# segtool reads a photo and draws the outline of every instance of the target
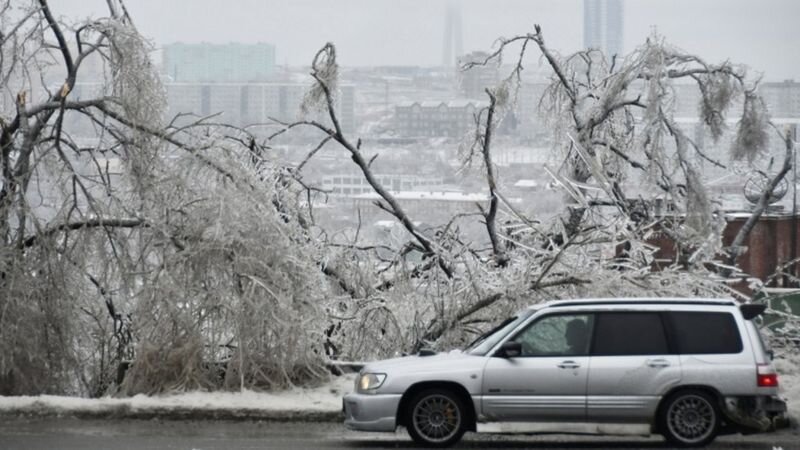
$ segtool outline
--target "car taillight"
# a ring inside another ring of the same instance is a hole
[[[757,387],[778,387],[778,376],[770,366],[766,364],[759,364],[757,368]]]

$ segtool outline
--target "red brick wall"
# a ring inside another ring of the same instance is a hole
[[[792,219],[791,215],[771,216],[761,216],[745,242],[747,249],[737,260],[738,266],[745,272],[760,279],[764,280],[775,272],[777,267],[791,259]],[[668,264],[675,260],[676,252],[675,243],[665,235],[660,235],[656,238],[651,240],[651,244],[656,245],[659,249],[656,253],[656,257],[659,261],[656,266]],[[726,246],[730,245],[736,235],[746,221],[748,217],[736,217],[730,219],[723,233],[723,244]],[[795,257],[800,257],[800,242],[797,242]],[[800,241],[800,218],[796,224],[798,232],[798,241]]]

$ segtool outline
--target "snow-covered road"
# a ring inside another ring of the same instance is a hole
[[[91,450],[95,449],[112,450],[150,449],[215,450],[272,449],[368,448],[379,449],[410,448],[414,447],[404,430],[391,434],[361,433],[348,431],[339,423],[188,421],[40,419],[16,419],[0,423],[0,447],[4,450]],[[476,435],[469,432],[456,448],[513,449],[559,449],[658,448],[667,450],[660,438],[565,436],[510,436]],[[745,436],[725,436],[718,439],[709,449],[796,449],[799,436],[788,430],[779,433]]]

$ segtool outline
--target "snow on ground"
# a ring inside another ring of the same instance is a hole
[[[235,392],[191,392],[157,396],[138,395],[127,398],[117,398],[107,397],[95,399],[47,395],[29,396],[0,397],[0,413],[72,414],[77,413],[98,413],[120,411],[136,413],[177,410],[293,412],[334,413],[342,410],[342,395],[353,390],[355,374],[331,378],[329,382],[315,388],[297,388],[271,393],[249,391]]]
[[[793,421],[793,425],[797,428],[800,417],[800,357],[793,355],[789,358],[779,358],[774,361],[775,366],[779,375],[780,396],[786,400],[788,404],[788,412]]]
[[[332,378],[329,382],[313,388],[297,388],[271,393],[249,391],[235,392],[193,392],[156,396],[139,395],[128,398],[117,398],[107,397],[96,399],[45,395],[33,396],[0,397],[0,414],[28,413],[39,414],[99,414],[111,412],[167,414],[171,411],[209,411],[263,413],[337,413],[342,410],[342,395],[353,390],[355,374]],[[790,415],[796,427],[800,416],[800,357],[787,358],[776,359],[775,365],[780,375],[781,396],[787,400]],[[303,417],[299,414],[292,417]]]

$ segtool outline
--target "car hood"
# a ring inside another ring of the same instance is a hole
[[[471,355],[458,350],[454,350],[446,353],[438,353],[433,355],[425,356],[414,355],[377,361],[368,364],[364,367],[363,372],[375,372],[380,373],[399,370],[411,372],[426,371],[435,371],[441,369],[468,368],[477,367],[482,364],[483,357]]]

